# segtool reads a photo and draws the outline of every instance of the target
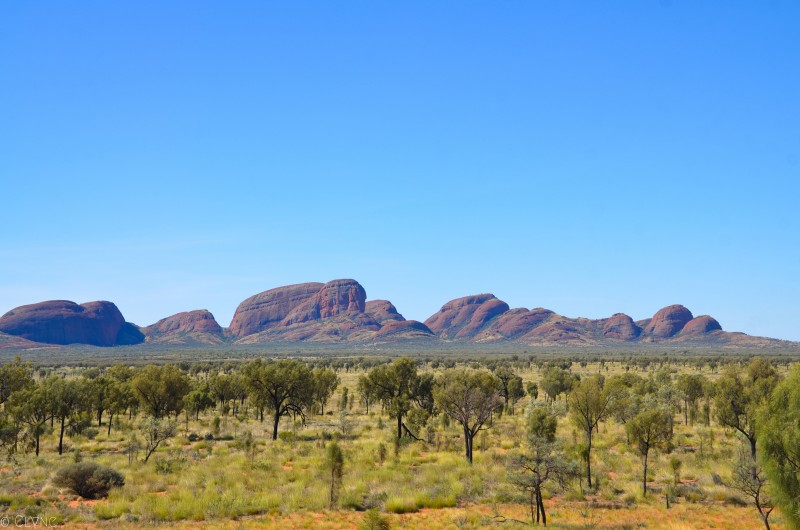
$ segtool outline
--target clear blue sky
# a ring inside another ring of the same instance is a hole
[[[568,316],[602,317],[621,311],[640,319],[673,302],[718,318],[725,329],[800,341],[800,183],[800,3],[788,1],[530,1],[359,2],[5,2],[0,8],[0,314],[20,304],[52,299],[115,301],[127,319],[144,326],[181,310],[208,308],[227,326],[238,302],[259,291],[290,283],[352,277],[363,283],[370,299],[389,298],[406,317],[423,320],[451,298],[490,291],[513,306],[546,307]]]

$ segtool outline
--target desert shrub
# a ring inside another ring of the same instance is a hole
[[[413,513],[417,512],[419,508],[415,497],[411,496],[398,496],[396,497],[391,497],[386,501],[385,506],[386,511],[398,514]]]
[[[67,427],[66,432],[68,436],[73,437],[79,436],[84,434],[86,430],[90,428],[92,424],[91,419],[87,418],[81,418],[73,421],[69,423]]]
[[[376,509],[371,509],[366,512],[363,520],[358,526],[358,530],[390,530],[390,525],[387,519],[381,515]]]
[[[99,433],[98,429],[91,427],[84,429],[83,434],[86,438],[90,440],[94,440]]]
[[[86,499],[106,498],[111,487],[122,487],[125,482],[124,476],[115,470],[98,464],[94,462],[79,462],[60,469],[56,474],[53,481],[57,486],[67,488]]]
[[[295,434],[293,432],[289,431],[283,431],[279,433],[278,437],[280,440],[289,444],[293,444],[295,442],[296,438]]]

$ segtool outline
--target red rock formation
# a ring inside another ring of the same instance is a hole
[[[349,279],[332,280],[320,288],[315,295],[296,307],[282,320],[281,325],[286,326],[294,324],[335,317],[341,315],[356,315],[365,312],[366,294],[364,289],[357,281]]]
[[[490,294],[480,294],[452,300],[443,306],[439,311],[424,322],[436,334],[446,339],[461,338],[470,338],[474,336],[494,318],[509,310],[509,305]]]
[[[395,338],[411,339],[420,338],[429,338],[434,337],[433,332],[424,324],[418,321],[412,320],[406,320],[402,321],[386,321],[380,329],[375,335],[376,338],[382,338],[391,336]]]
[[[257,333],[279,325],[294,308],[315,296],[324,285],[321,283],[305,283],[275,288],[255,295],[243,301],[237,308],[231,323],[229,330],[232,336],[238,338]]]
[[[604,338],[611,339],[629,341],[638,338],[642,330],[634,322],[631,317],[622,313],[618,313],[604,321],[602,335]]]
[[[693,319],[693,315],[688,309],[681,305],[671,305],[658,311],[644,329],[645,333],[656,338],[669,338],[679,333],[687,323]]]
[[[707,315],[705,315],[696,317],[688,322],[683,328],[680,333],[683,336],[690,336],[704,335],[716,331],[722,330],[721,326],[717,320]]]
[[[377,322],[382,323],[389,321],[405,321],[404,317],[400,314],[392,303],[386,300],[372,300],[365,303],[365,312],[374,318]]]
[[[223,331],[211,313],[206,310],[194,310],[196,311],[183,312],[170,316],[142,329],[148,341],[171,342],[181,342],[181,339],[186,338],[191,341],[218,343],[222,341]]]
[[[483,341],[492,340],[514,339],[529,332],[556,314],[548,309],[538,308],[530,310],[523,308],[515,308],[504,313],[489,323],[479,336],[479,340]]]
[[[143,337],[136,327],[126,322],[118,309],[113,303],[104,301],[91,302],[80,305],[70,301],[56,300],[17,307],[0,318],[0,331],[36,342],[55,344],[87,344],[99,346],[111,346],[119,344],[131,344],[142,342]]]
[[[533,343],[539,342],[550,343],[586,343],[592,341],[585,326],[576,320],[554,315],[551,319],[522,336],[521,338],[524,342]]]

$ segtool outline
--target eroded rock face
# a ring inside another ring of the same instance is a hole
[[[603,327],[602,334],[604,338],[611,339],[629,341],[638,338],[642,330],[636,325],[631,317],[622,313],[618,313],[605,320]]]
[[[434,337],[433,332],[424,324],[418,321],[412,320],[405,320],[403,321],[389,321],[385,322],[375,335],[376,338],[383,337],[389,337],[409,339]]]
[[[206,310],[193,310],[195,311],[182,312],[160,320],[154,324],[141,329],[146,336],[153,335],[164,335],[194,333],[206,333],[214,335],[222,335],[222,329],[215,319],[212,313]]]
[[[522,337],[525,341],[551,343],[563,342],[574,343],[583,343],[590,342],[589,333],[583,324],[574,319],[570,319],[556,315],[541,325],[536,327]]]
[[[315,295],[293,309],[282,321],[281,325],[285,326],[344,315],[356,315],[365,312],[366,294],[364,289],[357,281],[350,279],[332,280],[322,286]]]
[[[493,319],[509,310],[509,305],[498,299],[493,294],[480,294],[452,300],[443,306],[440,311],[428,318],[425,322],[429,329],[441,337],[450,339],[457,338],[472,338]]]
[[[680,333],[686,336],[690,335],[694,336],[698,335],[702,335],[723,329],[717,320],[707,315],[706,315],[696,317],[688,322],[683,328]]]
[[[644,329],[645,333],[657,338],[669,338],[679,333],[687,323],[693,319],[692,313],[685,307],[681,305],[671,305],[660,310],[656,313]]]
[[[238,306],[231,322],[229,330],[232,336],[238,338],[261,332],[279,325],[293,309],[312,298],[324,287],[322,283],[313,282],[275,288],[258,294],[246,299]]]
[[[529,310],[524,308],[514,308],[502,314],[490,323],[480,335],[482,340],[514,339],[529,332],[546,321],[555,314],[554,312],[543,308],[538,308]]]
[[[386,300],[372,300],[365,303],[365,312],[373,317],[377,322],[382,323],[389,321],[405,321],[404,317],[400,314],[392,303]]]
[[[120,344],[135,344],[143,341],[144,337],[134,325],[126,323],[119,310],[113,303],[105,301],[88,302],[80,305],[70,301],[56,300],[17,307],[0,318],[0,331],[36,342],[55,344],[87,344],[99,346],[112,346]]]

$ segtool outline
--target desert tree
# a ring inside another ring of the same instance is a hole
[[[540,381],[539,386],[551,401],[555,401],[561,393],[569,392],[577,380],[574,374],[566,369],[556,367],[552,367],[545,370]]]
[[[335,441],[327,445],[326,452],[325,467],[329,475],[330,484],[329,497],[330,508],[334,509],[336,505],[341,487],[344,473],[344,455],[339,445]]]
[[[752,456],[756,458],[757,438],[757,414],[760,407],[765,404],[772,391],[779,381],[777,372],[767,360],[760,358],[753,358],[740,376],[732,366],[725,373],[716,383],[715,403],[716,417],[721,425],[734,429],[744,436],[749,443]]]
[[[113,423],[115,417],[125,413],[126,410],[131,410],[137,405],[138,401],[133,391],[129,380],[120,380],[114,379],[112,384],[108,387],[108,393],[106,397],[107,403],[108,418],[107,433],[110,436]]]
[[[581,381],[574,387],[568,396],[569,412],[574,423],[584,432],[586,440],[585,456],[587,483],[589,488],[592,488],[591,473],[591,452],[593,445],[593,435],[598,426],[599,422],[605,420],[613,410],[613,404],[619,390],[615,387],[604,387],[602,376],[592,376]]]
[[[520,398],[520,390],[524,396],[524,390],[522,387],[522,378],[516,374],[511,366],[505,363],[495,367],[494,374],[499,382],[500,391],[504,400],[504,408],[508,410],[510,402]]]
[[[673,431],[670,422],[671,412],[662,406],[651,404],[644,407],[625,424],[629,441],[635,445],[642,457],[643,467],[642,483],[643,495],[647,496],[647,478],[649,453],[654,448],[663,447],[672,439]]]
[[[102,418],[104,413],[110,408],[114,393],[113,388],[116,382],[113,378],[107,375],[102,375],[92,378],[87,377],[84,373],[84,378],[86,382],[85,387],[86,392],[89,403],[96,413],[97,425],[98,429],[102,424]]]
[[[704,377],[699,374],[683,374],[678,377],[677,383],[677,387],[681,394],[683,401],[684,424],[688,426],[690,419],[693,426],[696,415],[698,400],[703,397],[704,389]]]
[[[195,420],[199,420],[199,414],[204,411],[214,406],[215,402],[210,393],[206,384],[201,384],[188,392],[184,397],[184,405],[186,412],[186,417],[187,429],[188,427],[189,416],[193,416]]]
[[[210,394],[220,408],[223,411],[224,405],[234,398],[236,391],[234,377],[224,373],[215,373],[209,378],[208,383]]]
[[[369,414],[370,405],[374,399],[376,394],[376,390],[366,375],[360,375],[357,384],[357,391],[363,404],[364,404],[367,414]]]
[[[403,423],[403,418],[415,406],[431,410],[433,403],[432,395],[433,385],[433,376],[429,374],[420,375],[413,361],[407,358],[401,358],[389,364],[383,364],[372,369],[368,374],[369,385],[374,389],[376,398],[382,402],[391,415],[397,419],[397,438],[403,438],[403,428],[408,435],[417,438]]]
[[[85,409],[89,408],[87,387],[89,382],[72,379],[68,380],[56,376],[52,376],[41,383],[48,387],[47,392],[50,397],[52,405],[52,415],[60,423],[58,450],[60,456],[63,452],[63,440],[66,424],[77,416],[78,413]]]
[[[772,496],[781,509],[781,513],[788,521],[793,528],[800,528],[800,365],[796,364],[786,379],[777,385],[769,400],[759,413],[759,427],[762,433],[759,439],[759,454],[769,479]]]
[[[189,379],[179,370],[177,366],[171,365],[160,366],[148,365],[141,370],[131,381],[131,386],[141,405],[148,415],[157,418],[172,415],[177,416],[183,409],[183,399],[190,389]]]
[[[140,427],[145,440],[145,455],[144,462],[146,463],[159,446],[174,436],[177,430],[177,422],[166,418],[150,416],[144,419]]]
[[[522,379],[521,377],[517,376],[510,381],[508,388],[510,404],[510,413],[513,415],[515,412],[515,407],[518,401],[523,398],[526,394]]]
[[[569,479],[576,474],[575,465],[567,460],[555,437],[557,424],[557,418],[545,407],[532,407],[528,415],[527,426],[528,436],[527,451],[510,461],[510,482],[527,494],[529,500],[531,523],[541,523],[546,527],[547,519],[542,495],[544,487],[563,488]]]
[[[330,368],[316,368],[313,370],[314,386],[314,400],[316,405],[319,406],[320,414],[324,414],[325,407],[328,401],[332,396],[339,384],[340,380],[335,371]]]
[[[0,405],[3,405],[14,392],[34,387],[33,370],[29,363],[23,363],[18,355],[12,362],[0,366]]]
[[[283,360],[266,362],[258,359],[246,365],[243,370],[245,383],[256,400],[264,404],[273,415],[273,430],[272,439],[277,440],[280,419],[289,413],[300,415],[304,420],[306,411],[313,405],[315,394],[313,373],[305,363],[294,360]]]
[[[488,371],[454,368],[445,371],[437,380],[434,390],[434,398],[437,408],[459,423],[462,427],[465,444],[465,456],[471,464],[473,460],[473,441],[477,433],[482,430],[494,411],[498,410],[503,404],[503,399],[500,393],[497,377]]]
[[[6,407],[10,410],[12,415],[17,422],[25,426],[34,443],[36,457],[40,451],[40,438],[47,428],[47,424],[53,417],[53,402],[47,386],[41,384],[37,385],[14,392],[6,402]]]
[[[533,401],[538,400],[539,390],[539,385],[535,382],[528,382],[526,386],[526,391]]]
[[[738,457],[734,464],[730,481],[725,485],[749,498],[757,508],[760,517],[765,526],[766,530],[770,530],[769,518],[774,508],[773,504],[767,492],[767,476],[759,462],[754,459],[748,448],[740,447],[738,451]]]

